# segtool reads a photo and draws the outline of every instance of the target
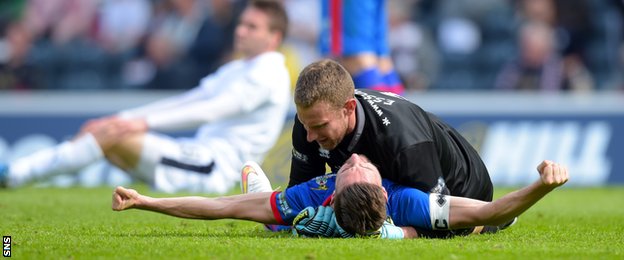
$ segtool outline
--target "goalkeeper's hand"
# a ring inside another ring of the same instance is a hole
[[[361,236],[359,235],[356,237],[369,238],[392,239],[403,239],[404,237],[404,233],[402,228],[394,225],[390,219],[389,219],[385,221],[384,221],[382,225],[378,230],[371,232],[366,235]]]
[[[293,234],[305,237],[335,237],[336,227],[337,226],[333,209],[329,206],[319,206],[318,208],[308,207],[301,211],[295,218],[293,222]]]
[[[389,221],[385,221],[382,226],[380,230],[380,238],[385,239],[403,239],[404,237],[404,233],[402,228],[394,225],[394,224]]]

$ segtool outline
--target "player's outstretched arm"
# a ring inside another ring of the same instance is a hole
[[[508,194],[494,201],[489,203],[471,199],[458,197],[452,197],[450,205],[450,228],[460,228],[484,225],[501,225],[524,212],[551,191],[567,182],[569,177],[567,168],[560,164],[545,160],[537,168],[540,175],[540,179],[526,187]]]
[[[190,197],[158,198],[151,197],[140,194],[135,190],[122,187],[117,187],[113,193],[112,202],[112,209],[116,211],[120,211],[128,209],[138,209],[156,212],[182,218],[201,219],[212,220],[229,218],[254,221],[267,224],[277,224],[270,205],[271,192],[259,193],[253,193],[213,198],[201,197],[194,196]]]

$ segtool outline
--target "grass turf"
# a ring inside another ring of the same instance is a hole
[[[376,259],[435,258],[454,259],[477,258],[521,258],[624,259],[624,187],[606,187],[602,188],[567,188],[556,190],[522,215],[516,225],[498,234],[461,237],[446,240],[434,239],[422,239],[395,241],[364,239],[313,239],[293,238],[288,232],[272,233],[264,231],[260,225],[252,222],[233,220],[208,221],[180,219],[154,213],[135,210],[114,213],[110,208],[112,188],[77,188],[61,189],[24,188],[13,190],[0,190],[0,234],[12,236],[11,256],[19,259],[76,258],[162,258],[256,259],[277,258],[314,259],[355,258]],[[153,196],[161,197],[166,195],[151,192],[144,187],[138,186],[139,190]],[[495,197],[499,197],[510,190],[497,190]]]

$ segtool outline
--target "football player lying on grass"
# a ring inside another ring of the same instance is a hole
[[[568,181],[568,172],[566,167],[550,161],[544,161],[536,167],[541,178],[532,184],[504,196],[492,202],[486,202],[459,197],[437,194],[427,194],[419,190],[392,183],[386,180],[382,180],[376,167],[364,157],[354,153],[339,170],[337,174],[330,174],[318,177],[299,185],[291,187],[282,192],[258,192],[212,198],[192,197],[154,198],[140,194],[135,190],[118,187],[113,191],[112,210],[120,211],[133,208],[152,211],[183,218],[215,220],[214,219],[237,219],[254,221],[267,224],[293,225],[294,233],[307,236],[338,237],[371,236],[385,238],[414,238],[419,236],[413,227],[433,230],[440,229],[455,229],[488,225],[497,226],[509,223],[548,193]],[[259,183],[269,183],[258,164],[250,163],[243,168],[243,190]],[[362,211],[355,214],[346,214],[345,210]],[[353,215],[366,216],[362,218],[350,217]],[[396,224],[391,224],[389,218]]]

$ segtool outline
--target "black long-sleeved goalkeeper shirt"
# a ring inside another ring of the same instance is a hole
[[[375,91],[358,89],[354,92],[357,102],[355,130],[343,139],[335,149],[328,151],[323,149],[315,142],[307,142],[307,133],[300,121],[296,117],[292,135],[293,149],[289,186],[304,182],[314,177],[325,173],[326,163],[335,173],[352,153],[365,154],[378,168],[383,178],[427,192],[434,192],[491,201],[493,189],[487,169],[475,149],[454,129],[432,114],[425,111],[417,105],[399,96]]]

